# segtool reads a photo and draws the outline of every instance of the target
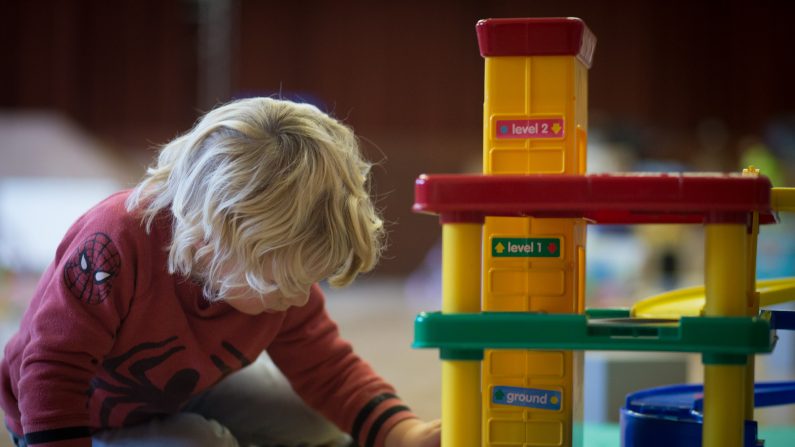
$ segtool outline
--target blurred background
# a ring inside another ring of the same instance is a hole
[[[332,306],[349,338],[378,341],[363,348],[392,380],[418,398],[432,397],[419,412],[432,417],[438,412],[436,354],[410,351],[412,317],[417,310],[439,308],[438,222],[434,217],[411,214],[414,179],[421,173],[480,172],[484,65],[476,45],[475,22],[481,18],[579,16],[599,39],[589,79],[589,171],[737,171],[753,163],[778,186],[795,185],[795,57],[795,3],[782,1],[472,1],[437,1],[83,0],[0,1],[0,321],[0,342],[8,337],[36,282],[68,225],[91,205],[115,190],[133,186],[160,145],[188,129],[202,113],[232,98],[269,94],[314,104],[355,128],[368,158],[376,162],[373,190],[389,225],[389,248],[379,267],[350,291],[332,291]],[[619,306],[661,290],[701,283],[701,228],[652,226],[640,228],[602,227],[588,229],[588,298],[590,306]],[[785,219],[780,225],[762,229],[759,277],[795,276],[793,225]],[[766,369],[772,376],[793,377],[795,344],[784,340]],[[377,334],[388,344],[399,340],[401,356],[388,356]],[[432,378],[420,384],[407,380],[418,375]],[[692,379],[692,368],[684,370],[683,381]]]

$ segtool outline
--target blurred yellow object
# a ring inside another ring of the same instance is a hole
[[[795,212],[795,188],[775,187],[771,189],[771,206],[774,211]]]
[[[639,318],[678,318],[682,316],[700,316],[705,304],[705,286],[695,286],[667,292],[644,299],[634,304],[631,309],[631,316]],[[791,277],[757,281],[757,291],[760,295],[760,307],[770,306],[795,300],[795,277]]]

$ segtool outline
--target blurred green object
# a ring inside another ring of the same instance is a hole
[[[620,426],[617,424],[608,424],[586,423],[584,427],[584,447],[618,447],[620,443]]]
[[[761,143],[756,143],[748,146],[743,152],[741,156],[741,163],[742,167],[747,167],[752,166],[760,170],[759,173],[769,178],[773,186],[787,184],[778,160],[768,147]]]
[[[620,426],[617,424],[606,424],[586,423],[584,427],[584,447],[620,447]],[[765,441],[765,447],[791,447],[795,441],[795,426],[768,426],[760,425],[759,430],[759,438]]]

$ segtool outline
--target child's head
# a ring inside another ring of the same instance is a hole
[[[261,293],[268,291],[271,277],[286,296],[303,293],[311,283],[327,277],[332,285],[347,285],[360,272],[369,270],[376,264],[381,248],[383,227],[368,192],[369,164],[361,157],[355,136],[349,128],[310,105],[268,98],[252,98],[232,102],[210,111],[188,132],[163,146],[156,162],[130,196],[127,203],[128,210],[141,209],[148,229],[158,213],[166,209],[173,214],[173,238],[169,254],[169,271],[198,277],[205,283],[205,296],[211,299],[233,298],[228,293],[245,285]]]

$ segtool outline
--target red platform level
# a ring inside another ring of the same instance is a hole
[[[587,68],[591,66],[596,43],[596,38],[581,19],[575,18],[501,18],[481,20],[477,23],[476,28],[480,52],[483,57],[507,56],[542,56],[569,55],[576,56]]]
[[[633,173],[627,174],[592,174],[581,176],[559,175],[422,175],[415,181],[415,201],[413,211],[423,213],[438,214],[443,222],[482,222],[486,216],[581,217],[600,224],[686,223],[750,223],[754,213],[759,213],[759,223],[772,223],[776,219],[771,209],[771,184],[768,178],[761,176],[745,176],[738,174],[695,174],[679,173],[661,174]]]

